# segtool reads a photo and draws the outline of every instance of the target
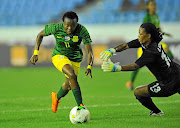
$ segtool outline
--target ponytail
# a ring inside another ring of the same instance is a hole
[[[162,32],[164,33],[160,32],[160,28],[155,29],[157,30],[157,33],[155,33],[154,41],[158,43],[163,39],[163,35],[166,33]]]

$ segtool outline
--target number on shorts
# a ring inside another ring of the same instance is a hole
[[[161,86],[160,88],[159,83],[156,83],[154,86],[150,87],[150,90],[153,92],[157,93],[161,90]]]

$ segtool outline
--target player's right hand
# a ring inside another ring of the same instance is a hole
[[[101,64],[101,69],[105,72],[116,72],[117,70],[117,65],[110,61],[104,61],[102,65]]]
[[[106,61],[112,57],[112,55],[117,51],[113,48],[109,48],[111,49],[108,49],[100,53],[100,58],[102,61]]]
[[[29,59],[31,60],[29,60],[31,64],[35,65],[38,59],[38,55],[34,55]]]

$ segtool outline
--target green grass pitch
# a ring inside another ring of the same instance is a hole
[[[153,98],[153,100],[158,107],[164,111],[165,116],[161,117],[148,117],[149,111],[138,102],[135,98],[132,91],[127,90],[125,86],[126,81],[128,81],[130,77],[130,72],[108,73],[103,73],[101,69],[97,67],[92,69],[93,79],[84,75],[85,68],[81,68],[80,74],[78,78],[82,92],[83,102],[90,111],[91,115],[90,123],[73,125],[69,120],[69,112],[76,104],[75,100],[71,91],[62,99],[56,114],[53,113],[51,109],[51,100],[50,93],[53,91],[58,91],[65,79],[64,75],[55,68],[53,67],[36,67],[32,68],[0,68],[0,128],[69,128],[73,127],[84,128],[180,128],[180,95],[176,94],[170,97],[162,98]],[[155,79],[146,68],[140,70],[135,83],[135,86],[147,84],[154,81]]]

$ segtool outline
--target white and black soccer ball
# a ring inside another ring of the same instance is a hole
[[[90,113],[88,109],[86,108],[79,109],[78,106],[75,106],[75,107],[71,109],[69,116],[70,121],[74,124],[81,123],[85,123],[89,121],[90,119]]]

